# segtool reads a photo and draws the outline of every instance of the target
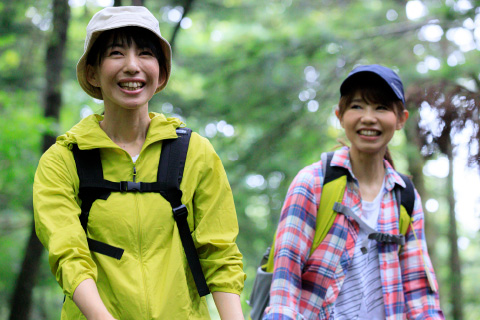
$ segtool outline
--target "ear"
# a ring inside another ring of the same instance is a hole
[[[340,123],[342,127],[343,128],[344,128],[342,116],[341,118],[338,106],[335,110],[335,114]]]
[[[95,69],[92,65],[87,65],[86,68],[86,78],[89,83],[93,86],[96,87],[100,87],[99,81],[98,80],[97,73]]]
[[[397,126],[396,130],[399,130],[403,128],[406,122],[409,117],[409,112],[407,110],[403,110],[403,112],[399,114],[398,118],[397,119]]]
[[[157,89],[161,87],[166,81],[167,76],[166,72],[163,72],[162,68],[160,68],[159,77],[159,81],[157,87]]]

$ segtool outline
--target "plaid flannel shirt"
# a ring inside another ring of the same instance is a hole
[[[323,177],[321,160],[301,170],[291,184],[282,210],[275,243],[275,255],[273,279],[270,294],[270,305],[266,310],[263,320],[290,319],[329,319],[353,256],[355,244],[359,230],[358,223],[342,214],[338,214],[332,227],[323,241],[310,257],[310,249],[314,238],[317,213],[322,192]],[[380,270],[386,316],[387,320],[418,319],[444,319],[439,303],[439,296],[429,288],[419,245],[422,246],[425,262],[434,276],[432,264],[428,256],[424,233],[424,217],[419,193],[415,190],[416,199],[412,214],[413,226],[418,240],[416,240],[410,226],[405,236],[405,245],[398,254],[398,244],[378,243]],[[386,174],[385,183],[386,192],[381,201],[381,210],[378,220],[378,231],[388,233],[399,234],[399,214],[394,189],[395,183],[405,187],[405,183],[389,163],[385,161]],[[342,203],[352,209],[360,217],[362,212],[358,183],[352,172],[348,148],[343,148],[335,152],[331,165],[347,168],[353,178],[347,185]]]

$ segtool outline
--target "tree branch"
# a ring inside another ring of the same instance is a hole
[[[172,52],[174,52],[174,44],[180,28],[182,20],[187,16],[191,9],[194,2],[194,0],[186,0],[186,2],[184,6],[184,11],[182,17],[178,23],[176,25],[172,34],[172,36],[169,42],[172,49]]]
[[[404,34],[409,32],[418,30],[427,25],[431,24],[435,24],[439,25],[444,29],[446,29],[459,26],[459,24],[454,22],[442,22],[436,19],[417,23],[414,23],[407,21],[394,24],[389,24],[375,27],[371,28],[366,31],[359,31],[354,34],[353,38],[357,40],[367,39],[376,37],[380,37],[400,35]]]

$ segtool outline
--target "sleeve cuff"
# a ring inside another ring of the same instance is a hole
[[[76,289],[80,283],[88,279],[91,279],[95,281],[96,283],[96,279],[90,275],[88,274],[83,274],[73,281],[71,285],[70,290],[64,289],[63,291],[66,296],[73,300],[73,295]]]
[[[265,313],[263,320],[304,320],[304,317],[299,313],[293,309],[283,306],[270,306],[266,308]]]
[[[443,312],[440,310],[429,310],[422,313],[415,318],[415,320],[445,320],[445,318]]]

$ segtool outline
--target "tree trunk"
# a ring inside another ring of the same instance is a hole
[[[36,236],[33,222],[21,270],[16,282],[15,290],[12,298],[10,312],[9,320],[27,320],[29,317],[31,307],[32,293],[39,267],[39,262],[44,248]]]
[[[53,118],[58,122],[61,103],[61,75],[63,67],[67,34],[70,16],[70,8],[67,1],[61,0],[53,0],[53,28],[47,48],[46,57],[46,84],[44,100],[44,116]],[[32,294],[38,273],[41,256],[42,256],[43,248],[36,235],[33,222],[32,224],[29,239],[27,246],[23,263],[16,283],[16,287],[12,296],[10,312],[10,320],[25,320],[29,319],[32,301]],[[44,135],[43,140],[43,152],[47,150],[55,141],[55,137],[50,135]]]
[[[453,152],[451,142],[450,140],[449,143],[447,155],[449,162],[449,170],[447,188],[447,198],[449,206],[449,224],[448,235],[450,247],[450,257],[449,261],[450,267],[450,299],[452,306],[452,320],[463,320],[463,295],[462,286],[461,263],[459,255],[455,208],[455,201],[453,185]]]

